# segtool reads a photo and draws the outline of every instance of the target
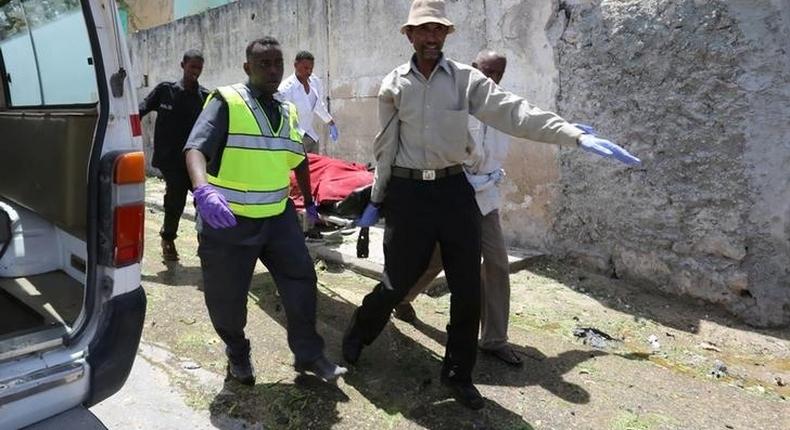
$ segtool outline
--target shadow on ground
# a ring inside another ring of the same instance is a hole
[[[165,268],[153,275],[142,273],[142,281],[156,283],[170,286],[185,287],[195,287],[199,290],[202,290],[203,286],[202,272],[200,266],[193,266],[195,265],[186,266],[179,262],[167,262]]]
[[[790,339],[790,329],[759,329],[737,321],[735,317],[720,306],[692,298],[672,295],[654,289],[591,273],[554,257],[543,256],[530,259],[525,269],[537,275],[551,279],[582,292],[609,308],[631,315],[635,321],[648,320],[682,331],[696,334],[700,332],[701,321],[711,321],[723,326],[749,331],[785,340]]]
[[[564,352],[555,357],[548,357],[534,347],[513,345],[514,350],[525,358],[523,368],[516,368],[505,365],[495,358],[480,353],[476,369],[477,376],[476,382],[480,384],[513,387],[539,386],[566,401],[577,404],[585,404],[590,402],[590,394],[578,385],[566,381],[561,377],[588,359],[608,354],[599,350],[573,350]],[[413,325],[418,330],[442,345],[446,343],[446,333],[418,319]]]
[[[276,382],[270,383],[259,383],[252,387],[247,387],[231,381],[226,381],[221,392],[214,398],[209,407],[212,424],[218,429],[233,430],[240,428],[239,423],[234,421],[239,419],[249,423],[263,424],[263,428],[328,430],[341,421],[336,405],[341,402],[348,402],[349,398],[335,385],[325,383],[313,377],[307,376],[299,376],[291,383]]]
[[[212,404],[212,416],[227,416],[243,418],[250,422],[275,423],[275,427],[327,429],[341,420],[346,424],[362,428],[375,426],[379,423],[404,419],[429,429],[497,428],[532,429],[518,414],[487,398],[484,411],[471,411],[457,404],[438,381],[442,357],[389,324],[374,344],[366,348],[360,361],[343,380],[352,386],[377,408],[379,416],[370,417],[370,412],[356,408],[340,419],[337,413],[337,402],[349,400],[334,386],[318,383],[314,385],[266,384],[252,389],[254,395],[243,395],[238,399],[220,393]],[[556,357],[547,357],[535,348],[521,348],[528,362],[524,368],[509,368],[491,359],[481,357],[476,372],[477,384],[507,387],[538,385],[568,402],[582,404],[590,402],[590,394],[581,387],[563,380],[563,375],[581,362],[604,353],[599,351],[568,351]],[[318,325],[327,343],[327,356],[339,358],[342,333],[356,306],[339,296],[318,290]],[[253,277],[251,293],[259,307],[281,325],[286,326],[285,317],[270,276],[265,272]],[[445,333],[421,321],[416,327],[439,343],[444,344]],[[311,408],[301,408],[306,399]]]

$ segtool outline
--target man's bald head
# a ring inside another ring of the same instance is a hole
[[[479,70],[486,76],[492,79],[497,84],[499,84],[505,72],[507,61],[506,57],[502,54],[490,49],[484,49],[479,52],[471,66],[473,66]]]

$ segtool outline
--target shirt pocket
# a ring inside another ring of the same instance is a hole
[[[468,117],[469,115],[467,110],[443,110],[438,113],[437,118],[438,134],[443,137],[446,142],[460,144],[467,144],[468,136]]]

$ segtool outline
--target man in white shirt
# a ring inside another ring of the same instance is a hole
[[[467,178],[475,191],[475,199],[483,216],[481,222],[481,248],[483,259],[481,274],[481,332],[480,349],[510,365],[521,366],[523,362],[508,344],[507,332],[510,300],[509,266],[507,252],[499,218],[499,211],[502,201],[499,185],[504,177],[503,163],[507,156],[510,142],[509,136],[469,115],[469,132],[475,144],[471,159],[464,165]],[[441,254],[437,245],[428,268],[401,303],[395,309],[395,317],[412,323],[417,317],[410,302],[420,294],[443,269]],[[482,50],[471,65],[498,84],[502,78],[506,67],[506,57],[491,50]]]
[[[297,108],[300,128],[303,135],[303,145],[307,153],[319,153],[319,136],[313,125],[314,113],[329,125],[330,138],[336,142],[338,138],[338,130],[332,117],[327,110],[324,101],[323,90],[319,79],[312,75],[314,64],[314,57],[310,52],[302,51],[297,54],[294,64],[294,73],[282,82],[279,87],[279,93],[283,100],[293,103]]]

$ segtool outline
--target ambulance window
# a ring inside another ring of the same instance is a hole
[[[0,52],[2,56],[4,86],[7,90],[6,101],[8,107],[29,107],[59,105],[91,104],[99,100],[89,38],[79,0],[0,0]]]

